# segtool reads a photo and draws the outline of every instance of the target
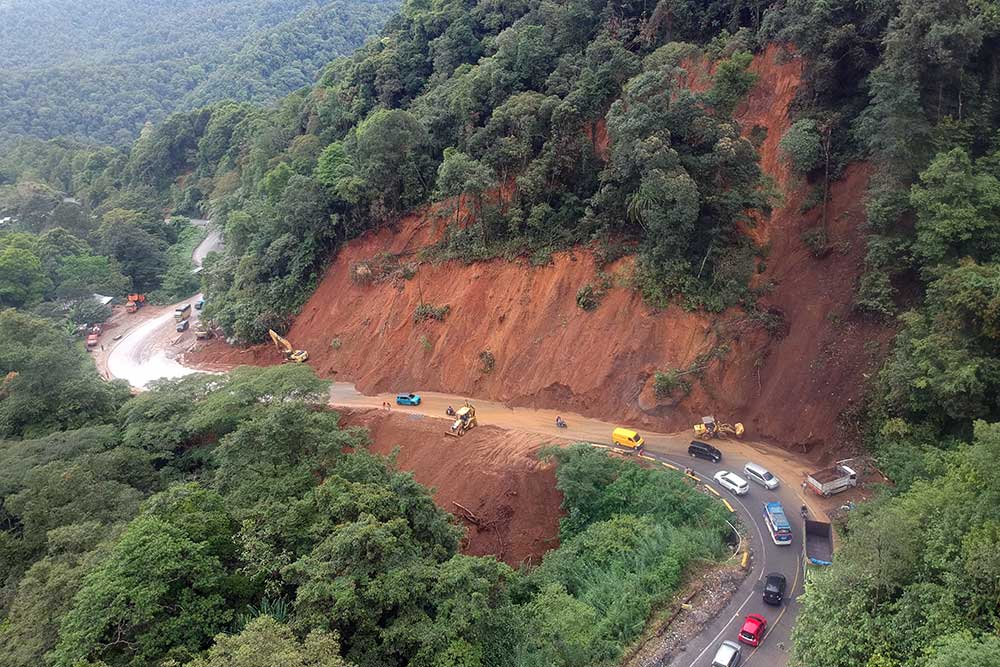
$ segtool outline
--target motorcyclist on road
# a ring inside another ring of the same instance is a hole
[[[560,417],[562,416],[557,416],[556,419],[556,426],[560,428],[564,427],[566,426],[566,422]]]
[[[449,405],[446,410],[446,414],[450,416],[454,416],[455,415],[455,411],[451,405]]]

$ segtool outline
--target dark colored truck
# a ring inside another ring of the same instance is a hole
[[[833,547],[832,534],[832,527],[830,523],[805,519],[805,534],[804,545],[806,558],[813,564],[821,566],[828,566],[832,564]]]

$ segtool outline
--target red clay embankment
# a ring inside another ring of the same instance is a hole
[[[550,265],[535,268],[524,262],[422,264],[414,277],[360,286],[351,280],[351,267],[380,253],[409,254],[438,240],[448,220],[432,211],[408,216],[397,225],[354,240],[341,251],[289,332],[290,341],[310,351],[311,363],[321,375],[355,382],[362,392],[430,390],[499,400],[510,404],[562,409],[661,432],[687,428],[699,415],[712,414],[725,421],[744,421],[753,439],[765,439],[816,456],[841,446],[837,420],[858,402],[867,373],[883,355],[892,331],[854,315],[852,302],[865,251],[863,197],[871,170],[864,164],[852,165],[832,187],[825,218],[831,253],[816,259],[802,241],[802,232],[819,226],[823,217],[821,207],[799,212],[810,188],[783,163],[777,143],[790,124],[789,109],[801,81],[803,61],[775,46],[755,58],[752,69],[760,78],[738,114],[745,136],[759,126],[767,132],[760,149],[762,166],[784,196],[779,207],[745,232],[768,251],[754,284],[771,287],[759,302],[779,320],[778,335],[767,332],[759,320],[735,309],[720,315],[686,312],[676,306],[660,312],[647,307],[637,293],[625,287],[612,287],[596,310],[584,313],[575,303],[576,291],[598,273],[592,253],[583,249],[555,254]],[[689,396],[666,402],[656,398],[651,385],[656,370],[684,369],[714,349],[717,353],[700,377],[688,376],[694,386]],[[273,351],[257,347],[244,353],[213,346],[191,356],[195,362],[270,363],[279,360]],[[445,321],[414,322],[414,312],[420,303],[451,307]],[[488,351],[496,362],[488,373],[479,355]],[[603,126],[589,130],[602,144],[607,140]],[[625,259],[613,268],[627,274],[631,260]]]
[[[471,555],[495,555],[514,567],[524,562],[537,565],[544,553],[559,546],[558,535],[562,495],[555,487],[555,465],[539,462],[535,455],[548,441],[542,436],[482,425],[459,439],[446,436],[448,421],[397,412],[367,411],[342,411],[345,425],[366,427],[372,436],[372,451],[388,456],[398,448],[396,459],[399,469],[411,472],[419,483],[433,488],[435,504],[458,517],[468,530],[461,552]],[[471,512],[478,526],[459,505]]]

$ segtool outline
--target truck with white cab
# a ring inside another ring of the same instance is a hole
[[[831,467],[809,474],[806,481],[808,485],[817,495],[830,496],[856,486],[858,482],[858,476],[855,470],[841,463],[839,463]]]

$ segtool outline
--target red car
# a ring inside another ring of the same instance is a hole
[[[765,635],[767,625],[767,621],[762,616],[755,614],[749,614],[746,619],[738,637],[739,641],[755,647],[759,646]]]

